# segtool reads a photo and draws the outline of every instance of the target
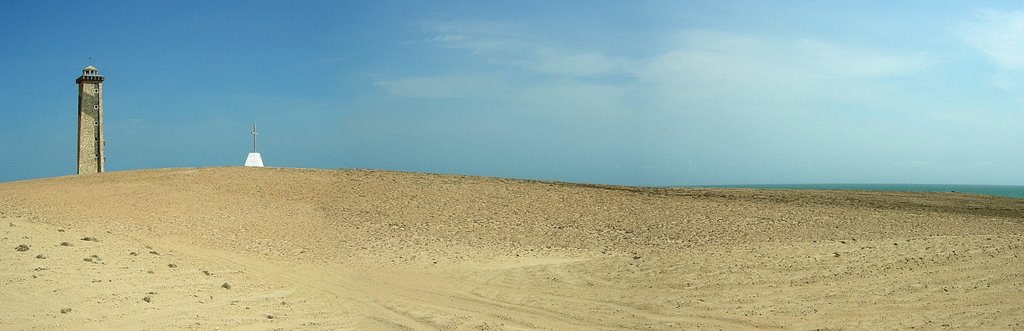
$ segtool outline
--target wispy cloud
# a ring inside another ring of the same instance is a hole
[[[367,108],[384,113],[406,108],[441,110],[415,113],[415,124],[407,126],[385,123],[379,132],[407,132],[407,127],[426,127],[443,139],[434,141],[440,145],[455,146],[454,142],[483,139],[476,146],[496,146],[542,157],[524,158],[518,166],[546,166],[553,159],[574,175],[585,169],[613,173],[612,167],[622,167],[637,176],[680,178],[701,182],[729,180],[757,182],[774,175],[775,180],[911,180],[942,177],[961,171],[942,164],[951,149],[961,151],[963,159],[1003,165],[1013,158],[975,146],[1019,138],[1019,130],[1012,129],[1024,114],[1006,109],[1003,90],[1024,90],[1019,52],[1019,14],[982,12],[961,35],[943,34],[921,43],[909,41],[893,47],[892,40],[852,30],[847,34],[752,31],[743,26],[687,27],[660,29],[633,40],[627,30],[617,36],[580,38],[577,31],[540,31],[532,26],[459,20],[424,24],[416,46],[429,56],[441,58],[435,67],[417,67],[409,73],[377,76],[374,84],[386,97],[386,106]],[[969,41],[998,67],[991,74],[977,68],[978,61],[948,61],[956,50],[938,48],[934,41],[952,37]],[[1018,178],[1007,165],[991,171]],[[1001,89],[976,83],[990,77]],[[519,162],[519,158],[507,158],[504,151],[501,164]],[[428,126],[420,125],[424,119],[437,122]],[[390,122],[399,116],[380,116]]]
[[[451,22],[427,26],[424,42],[435,47],[464,51],[479,63],[447,69],[448,73],[380,80],[375,84],[392,96],[436,99],[467,97],[501,100],[527,124],[571,129],[579,141],[601,141],[604,149],[636,159],[673,163],[676,156],[666,156],[665,151],[684,150],[704,155],[704,162],[724,162],[744,153],[757,157],[778,158],[781,165],[788,161],[772,152],[787,146],[810,144],[805,137],[818,137],[818,144],[832,143],[856,151],[856,144],[873,144],[829,138],[839,130],[851,135],[860,130],[855,126],[871,120],[871,115],[829,117],[830,107],[891,110],[913,107],[901,99],[894,81],[930,70],[941,64],[938,58],[925,53],[899,51],[807,37],[786,37],[712,30],[688,29],[666,36],[657,45],[617,44],[609,49],[636,49],[640,51],[612,54],[602,49],[560,44],[546,39],[541,33],[530,34],[526,28],[498,24]],[[561,131],[544,133],[553,141],[564,140]],[[885,141],[885,135],[879,132],[872,141]]]
[[[674,40],[670,50],[643,61],[636,74],[671,99],[711,99],[728,103],[739,100],[775,102],[794,102],[816,98],[860,98],[872,95],[874,83],[885,79],[913,74],[929,69],[940,62],[933,57],[922,53],[910,54],[852,46],[823,40],[773,38],[718,31],[697,30],[681,32]]]
[[[539,41],[517,28],[503,24],[472,22],[447,22],[427,24],[428,29],[436,34],[424,40],[439,47],[465,49],[482,57],[490,63],[512,65],[538,73],[566,77],[588,77],[621,73],[631,66],[629,60],[590,50],[572,50],[549,45]]]
[[[939,63],[935,58],[923,53],[908,54],[853,46],[822,40],[773,38],[711,30],[687,30],[665,40],[661,51],[649,56],[629,58],[589,49],[571,49],[543,42],[539,37],[505,25],[480,23],[449,22],[427,26],[434,34],[424,40],[439,47],[468,50],[487,63],[514,67],[527,72],[544,75],[564,82],[566,78],[587,81],[609,76],[630,77],[616,84],[645,84],[644,88],[661,91],[670,95],[669,100],[729,97],[729,98],[778,100],[803,98],[811,95],[824,96],[836,94],[837,85],[853,80],[883,79],[916,73],[930,68]],[[857,91],[857,86],[845,86],[842,91]]]
[[[969,22],[961,29],[960,34],[967,43],[981,52],[1002,69],[1013,70],[1024,70],[1024,11],[1003,12],[989,9],[979,11],[974,20]]]
[[[806,56],[807,63],[821,75],[843,78],[885,77],[898,76],[914,73],[930,68],[938,63],[937,59],[924,53],[916,53],[906,54],[859,48],[821,41],[809,40],[801,40],[794,46],[799,56]]]
[[[491,75],[443,75],[441,76],[407,77],[395,79],[380,79],[374,82],[375,85],[385,90],[388,94],[403,97],[434,99],[466,98],[471,97],[495,97],[506,93],[508,87],[501,78]]]
[[[511,61],[511,63],[525,67],[537,72],[570,77],[589,77],[622,73],[629,68],[631,61],[606,55],[599,52],[589,51],[574,52],[557,48],[545,47],[540,47],[530,51],[526,59]]]
[[[492,56],[505,52],[512,52],[529,47],[524,34],[518,26],[492,22],[454,20],[450,21],[437,21],[425,22],[421,24],[427,32],[433,34],[423,40],[435,46],[450,48],[465,49],[477,54]]]
[[[988,9],[978,11],[974,19],[961,26],[959,33],[963,40],[990,60],[998,70],[992,74],[991,81],[995,87],[1017,96],[1019,103],[1024,104],[1024,11],[1014,11],[1006,12]]]

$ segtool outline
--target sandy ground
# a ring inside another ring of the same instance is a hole
[[[622,329],[1024,329],[1024,200],[941,193],[778,191],[728,189],[650,189],[361,170],[260,169],[235,167],[134,171],[0,183],[0,323],[3,329],[344,329],[617,330]]]

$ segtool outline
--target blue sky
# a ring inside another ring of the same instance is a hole
[[[4,66],[0,89],[0,181],[68,175],[75,172],[76,78],[90,60],[103,73],[107,170],[241,165],[250,147],[249,127],[254,120],[260,128],[259,148],[268,167],[366,168],[636,185],[675,185],[781,183],[919,183],[1024,185],[1024,5],[1017,1],[806,1],[319,1],[97,1],[8,1],[0,12],[0,62]]]

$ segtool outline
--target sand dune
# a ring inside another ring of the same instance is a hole
[[[5,329],[214,329],[694,329],[790,329],[971,328],[1024,329],[1024,200],[945,193],[782,191],[727,189],[654,189],[362,170],[322,170],[231,167],[134,171],[0,183],[0,299],[6,306],[0,320]]]

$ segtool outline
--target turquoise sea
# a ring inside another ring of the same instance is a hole
[[[889,191],[932,192],[954,192],[997,196],[1019,198],[1024,198],[1024,186],[1006,185],[953,185],[931,184],[770,184],[768,185],[722,185],[700,186],[701,187],[755,188],[776,189],[802,189],[825,190],[856,190]]]

